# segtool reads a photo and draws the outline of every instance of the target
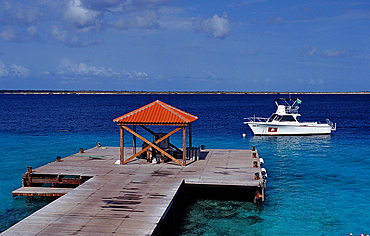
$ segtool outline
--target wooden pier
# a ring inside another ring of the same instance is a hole
[[[261,192],[263,201],[265,181],[261,172],[261,165],[257,150],[233,150],[213,149],[201,150],[199,160],[195,161],[188,160],[186,166],[181,166],[171,160],[166,163],[155,164],[147,163],[146,159],[135,159],[124,165],[115,164],[120,157],[120,147],[95,147],[84,152],[75,154],[33,170],[27,180],[31,187],[23,187],[14,191],[12,195],[39,196],[63,196],[1,233],[0,235],[121,235],[151,235],[155,234],[170,208],[182,185],[225,186],[252,189]],[[90,178],[84,180],[82,184],[74,188],[60,188],[64,185],[63,179],[67,176],[81,176]],[[41,186],[32,186],[32,175],[39,176],[46,175],[51,176],[46,182],[52,186],[42,187],[40,179],[37,180]],[[132,155],[133,149],[125,147],[124,151],[126,157]],[[246,199],[251,197],[245,195]]]

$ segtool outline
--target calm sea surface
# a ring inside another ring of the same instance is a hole
[[[300,112],[302,116],[301,121],[322,121],[328,118],[337,124],[337,131],[328,136],[255,137],[243,123],[243,118],[250,116],[269,116],[275,109],[274,99],[288,95],[10,95],[0,94],[0,162],[1,166],[0,189],[0,232],[4,230],[49,202],[49,198],[12,197],[11,191],[21,186],[21,177],[29,165],[35,168],[56,160],[56,156],[67,156],[78,152],[79,148],[89,149],[99,142],[104,146],[119,146],[119,129],[112,119],[158,99],[200,117],[193,125],[193,140],[194,146],[204,145],[208,148],[237,149],[250,149],[253,144],[265,160],[268,175],[266,203],[258,207],[252,203],[233,201],[199,200],[189,208],[189,214],[184,220],[181,236],[211,235],[327,235],[370,234],[370,95],[298,95],[302,102]],[[246,138],[241,137],[243,133],[247,134]]]

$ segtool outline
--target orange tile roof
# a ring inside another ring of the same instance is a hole
[[[153,102],[135,110],[112,120],[115,122],[129,124],[149,124],[153,125],[162,124],[170,125],[175,124],[187,124],[192,122],[198,119],[198,117],[174,107],[167,104],[158,100]]]

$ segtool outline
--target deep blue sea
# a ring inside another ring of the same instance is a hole
[[[64,157],[78,152],[79,148],[89,149],[100,142],[102,146],[119,146],[119,129],[112,120],[117,117],[156,100],[162,101],[199,117],[193,124],[193,146],[205,145],[206,148],[237,149],[250,149],[253,144],[264,159],[268,175],[266,201],[262,206],[247,202],[206,200],[199,200],[189,208],[189,214],[183,222],[182,236],[209,235],[327,235],[370,234],[370,95],[294,95],[303,101],[300,107],[301,121],[322,121],[328,118],[337,124],[337,130],[332,135],[312,136],[255,137],[247,126],[243,124],[243,118],[255,115],[260,116],[269,116],[276,109],[273,100],[287,95],[216,95],[154,95],[16,95],[0,94],[0,221],[0,232],[4,230],[49,202],[49,198],[12,197],[11,191],[21,187],[21,179],[28,166],[35,168],[53,161],[59,156]]]

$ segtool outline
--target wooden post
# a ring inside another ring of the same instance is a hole
[[[120,126],[120,164],[122,165],[124,162],[124,130],[122,126]]]
[[[137,136],[133,135],[133,153],[136,153],[136,145],[137,147],[136,137]],[[136,132],[136,125],[133,125],[133,131]]]
[[[182,127],[183,131],[183,159],[182,166],[185,166],[186,164],[186,126],[184,126]]]

